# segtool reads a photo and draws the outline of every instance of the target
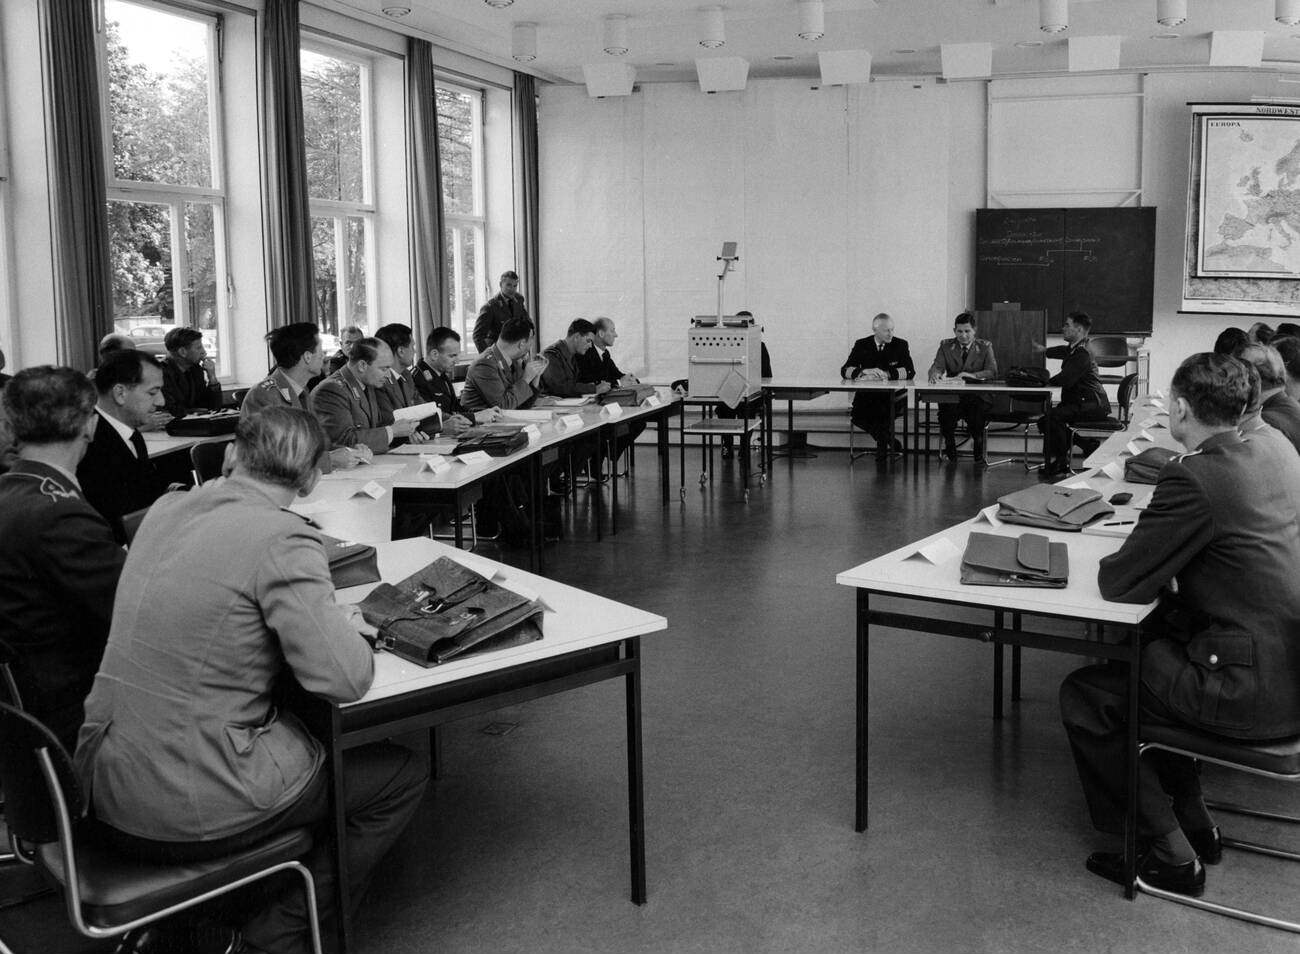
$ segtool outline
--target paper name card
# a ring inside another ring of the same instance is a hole
[[[476,451],[460,455],[456,459],[459,463],[471,466],[482,464],[490,463],[492,459],[491,455],[484,451]]]
[[[975,523],[986,523],[994,527],[1002,527],[1003,523],[998,515],[1000,509],[1000,505],[995,503],[984,508],[980,511],[975,520]]]
[[[1128,453],[1135,456],[1142,452],[1142,448],[1138,445],[1136,441],[1131,441],[1125,446]]]
[[[1078,479],[1061,485],[1067,489],[1091,489],[1086,479]]]
[[[602,406],[600,413],[601,417],[609,419],[615,419],[619,417],[623,414],[623,407],[616,403],[610,403]]]
[[[657,394],[652,394],[646,398],[641,402],[641,406],[645,408],[655,408],[662,405],[662,401]]]
[[[1134,510],[1145,510],[1150,505],[1154,490],[1132,501],[1131,505]]]
[[[568,430],[581,428],[585,422],[580,414],[564,414],[555,419],[555,425],[558,429],[567,431]]]
[[[905,559],[928,562],[933,565],[938,566],[960,555],[960,551],[954,543],[946,537],[941,537],[916,550]]]
[[[425,455],[421,457],[421,463],[420,472],[430,471],[436,475],[448,470],[452,467],[452,461],[441,455]]]
[[[372,479],[352,494],[352,497],[366,497],[377,500],[384,495],[386,491],[384,487]]]
[[[530,446],[537,443],[541,440],[541,433],[539,427],[535,424],[528,424],[521,430],[527,437],[528,443]]]
[[[1124,468],[1116,461],[1112,461],[1101,468],[1101,472],[1111,479],[1117,481],[1124,480]]]
[[[1167,425],[1158,419],[1153,417],[1141,422],[1136,425],[1142,430],[1142,436],[1146,439],[1154,441],[1154,438],[1148,433],[1148,429],[1167,429]]]
[[[1139,439],[1155,443],[1155,439],[1146,429],[1142,429],[1139,436]]]

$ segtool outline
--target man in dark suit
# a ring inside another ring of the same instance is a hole
[[[1262,419],[1280,432],[1300,451],[1300,404],[1286,392],[1287,383],[1286,370],[1281,356],[1273,346],[1256,344],[1240,349],[1239,358],[1253,366],[1259,374],[1261,391],[1260,395]]]
[[[911,380],[916,373],[906,340],[893,337],[894,321],[887,313],[879,313],[872,320],[873,335],[856,341],[841,369],[841,378],[848,380]],[[901,452],[901,444],[892,437],[894,409],[892,394],[859,392],[854,395],[851,423],[875,438],[877,459],[883,460],[895,452]]]
[[[123,520],[124,515],[149,507],[167,488],[151,460],[139,428],[148,424],[163,408],[163,372],[151,356],[136,350],[118,350],[107,355],[96,369],[94,384],[98,394],[96,409],[99,420],[92,439],[76,471],[85,499],[106,519],[119,545],[128,542]]]
[[[180,327],[169,331],[163,340],[168,354],[161,362],[164,375],[163,396],[166,409],[172,417],[182,417],[195,410],[219,410],[222,406],[222,389],[217,377],[215,363],[207,355],[200,330],[189,327]]]
[[[472,335],[472,339],[479,354],[484,353],[497,339],[506,322],[513,319],[530,320],[523,297],[518,293],[519,277],[513,270],[507,270],[500,277],[498,294],[489,299],[481,308],[475,323]]]
[[[455,388],[453,373],[460,353],[461,336],[451,328],[439,327],[430,332],[426,340],[426,358],[417,363],[412,376],[421,401],[437,403],[443,415],[444,429],[454,435],[460,434],[473,423],[490,423],[499,419],[500,409],[493,407],[474,412],[463,407]]]
[[[95,412],[96,391],[84,375],[69,368],[42,366],[21,370],[4,388],[2,404],[21,449],[12,469],[0,478],[0,634],[18,653],[15,675],[25,708],[52,729],[71,752],[83,717],[83,705],[100,662],[110,627],[115,591],[125,556],[102,516],[83,498],[74,473],[100,421]]]
[[[1141,722],[1185,725],[1229,739],[1271,739],[1300,734],[1300,583],[1294,570],[1300,563],[1300,459],[1277,442],[1239,435],[1237,426],[1248,399],[1247,371],[1235,358],[1199,353],[1184,361],[1172,378],[1169,431],[1189,452],[1165,465],[1148,506],[1124,546],[1101,562],[1097,583],[1105,599],[1138,604],[1160,599],[1142,654]],[[1202,799],[1194,761],[1160,752],[1143,760],[1138,800],[1139,872],[1148,883],[1181,893],[1198,895],[1204,887],[1204,863],[1216,863],[1221,849],[1217,831]],[[1128,676],[1124,667],[1102,664],[1076,670],[1061,686],[1061,711],[1095,827],[1119,835],[1124,826],[1127,748]],[[1122,855],[1098,852],[1088,859],[1089,871],[1121,881]]]
[[[1062,388],[1061,400],[1036,422],[1040,432],[1044,434],[1044,463],[1039,469],[1039,475],[1055,479],[1069,472],[1070,440],[1067,424],[1106,419],[1110,411],[1109,401],[1099,378],[1096,361],[1089,348],[1090,318],[1083,312],[1073,312],[1066,317],[1061,331],[1067,344],[1045,349],[1045,357],[1062,361],[1061,370],[1048,381],[1049,385]],[[1090,444],[1081,439],[1077,443],[1087,453],[1096,448],[1095,442]]]
[[[997,377],[997,364],[991,342],[975,338],[976,326],[974,315],[964,311],[954,319],[954,337],[941,342],[928,374],[929,382],[933,384],[944,378],[975,382],[988,380]],[[944,443],[944,455],[950,461],[956,461],[955,429],[958,418],[965,419],[972,442],[975,467],[986,466],[984,431],[987,411],[992,399],[986,394],[963,394],[956,397],[956,403],[940,403],[938,413],[940,428]]]
[[[416,354],[412,330],[408,325],[392,323],[379,328],[375,336],[388,345],[394,356],[393,367],[389,369],[387,379],[376,395],[381,415],[393,415],[398,409],[410,407],[423,403],[414,381]],[[418,432],[430,438],[442,430],[442,421],[439,413],[419,421]]]
[[[578,373],[580,381],[591,382],[607,382],[611,389],[634,386],[640,383],[635,375],[622,372],[613,360],[610,350],[618,336],[616,325],[612,319],[602,316],[591,321],[595,330],[590,348],[578,357]],[[627,446],[634,442],[644,430],[646,425],[642,420],[630,423],[626,434],[618,438],[614,452],[614,460],[622,455]],[[728,435],[725,440],[729,443],[731,439]]]
[[[3,373],[3,370],[6,364],[6,359],[3,350],[0,350],[0,387],[1,389],[13,376]]]
[[[393,355],[387,344],[375,338],[364,338],[353,345],[348,363],[338,371],[325,378],[309,395],[309,409],[322,424],[332,447],[355,447],[363,444],[376,454],[384,454],[398,439],[411,437],[415,432],[419,422],[393,419],[391,414],[383,415],[378,403],[377,392],[388,379],[388,371],[393,367]]]

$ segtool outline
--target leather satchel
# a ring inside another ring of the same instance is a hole
[[[375,645],[427,668],[467,654],[522,645],[542,638],[541,622],[543,610],[540,604],[503,587],[445,556],[395,585],[380,584],[358,605],[365,619],[379,630]]]
[[[1179,456],[1179,452],[1163,447],[1154,446],[1146,449],[1126,461],[1124,471],[1125,480],[1133,483],[1156,484],[1161,471],[1167,462]]]
[[[501,457],[506,456],[528,446],[528,437],[519,425],[483,425],[466,432],[465,436],[456,446],[453,454],[460,455],[480,451],[488,453],[491,457]]]
[[[618,404],[625,407],[639,407],[642,401],[656,393],[655,387],[649,385],[637,385],[626,388],[615,388],[599,396],[600,404]]]
[[[1036,388],[1046,387],[1050,379],[1050,375],[1047,369],[1042,367],[1029,367],[1019,366],[1010,368],[1005,375],[1006,384],[1011,387]]]
[[[1085,525],[1099,518],[1113,514],[1114,510],[1102,497],[1098,491],[1087,488],[1070,488],[1054,485],[1040,484],[1000,497],[998,501],[1000,506],[998,516],[1003,522],[1077,532]]]
[[[378,581],[382,578],[378,569],[376,548],[370,545],[343,540],[321,533],[322,543],[326,554],[332,581],[336,589],[340,589]]]
[[[169,436],[182,437],[205,437],[222,436],[235,433],[240,417],[240,412],[235,410],[227,410],[212,412],[196,412],[182,417],[174,418],[165,425],[165,431]]]
[[[962,584],[998,586],[1064,588],[1068,582],[1068,549],[1066,543],[1051,541],[1043,534],[1026,533],[1014,538],[979,532],[971,532],[962,560],[960,579]]]

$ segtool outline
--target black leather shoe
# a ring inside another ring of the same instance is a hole
[[[950,443],[946,444],[941,454],[942,459],[949,462],[955,462],[957,459],[957,452],[955,444]]]
[[[1198,858],[1181,865],[1168,864],[1158,860],[1152,851],[1138,858],[1137,871],[1141,879],[1150,886],[1168,891],[1197,898],[1203,893],[1205,885],[1205,867]],[[1123,853],[1095,852],[1088,857],[1086,867],[1092,873],[1123,886]]]
[[[1080,450],[1085,457],[1089,456],[1100,447],[1101,441],[1094,438],[1081,438],[1076,439],[1075,444]]]
[[[1068,466],[1063,463],[1052,461],[1039,466],[1036,473],[1041,477],[1048,478],[1059,478],[1067,475],[1069,471]]]
[[[1206,829],[1193,829],[1185,831],[1185,835],[1200,859],[1204,864],[1211,865],[1220,863],[1222,859],[1222,844],[1219,830],[1216,826]]]

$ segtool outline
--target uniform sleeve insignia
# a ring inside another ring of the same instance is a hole
[[[75,489],[65,488],[57,481],[52,478],[47,477],[42,479],[38,490],[56,504],[59,500],[69,499],[77,500],[81,499],[79,494]]]

